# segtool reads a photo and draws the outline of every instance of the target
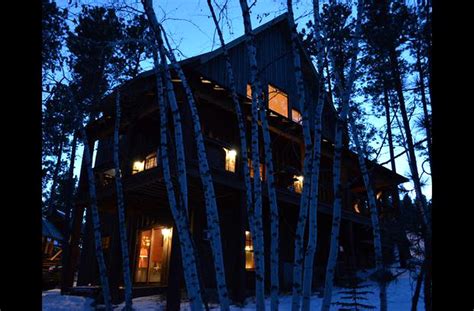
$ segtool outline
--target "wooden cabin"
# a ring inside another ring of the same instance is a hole
[[[149,293],[166,291],[171,276],[182,275],[176,232],[169,207],[157,150],[160,138],[156,83],[153,71],[148,71],[120,86],[122,101],[122,119],[120,131],[120,156],[124,190],[131,271],[136,296],[140,290]],[[221,49],[180,61],[193,92],[198,109],[217,199],[227,284],[233,301],[242,301],[254,288],[253,247],[249,233],[245,202],[245,193],[241,163],[239,159],[239,134]],[[269,109],[268,117],[271,135],[280,222],[280,277],[282,290],[289,290],[291,285],[294,239],[299,208],[304,147],[301,120],[302,109],[296,102],[296,88],[287,15],[284,14],[255,29],[260,76]],[[115,97],[111,95],[103,101],[101,118],[90,123],[87,128],[90,150],[97,146],[94,166],[105,256],[112,290],[123,286],[112,151]],[[338,273],[344,273],[345,267],[370,267],[374,265],[371,224],[357,158],[348,148],[349,137],[345,132],[344,143],[342,177],[344,189]],[[174,74],[173,79],[182,119],[189,189],[189,204],[191,228],[198,254],[199,267],[206,290],[209,294],[215,287],[211,250],[206,228],[205,206],[199,173],[190,113],[180,80]],[[318,213],[318,239],[313,282],[315,288],[321,286],[328,256],[332,214],[332,165],[336,111],[332,103],[326,102],[323,115],[323,134]],[[83,168],[80,179],[79,193],[75,206],[70,267],[78,267],[77,287],[99,285],[99,280],[89,208],[86,173]],[[244,38],[240,37],[228,44],[229,51],[243,110],[250,130],[249,67]],[[367,161],[376,190],[381,212],[391,208],[386,202],[395,186],[408,180],[377,164]],[[318,93],[317,74],[309,57],[300,45],[300,53],[311,122]],[[269,211],[266,187],[263,185],[263,207],[266,265],[269,266]],[[80,243],[81,222],[86,210],[86,226]],[[393,245],[385,245],[387,260],[391,260]],[[265,182],[265,168],[262,152],[261,157],[261,171]],[[67,282],[72,285],[72,271]]]

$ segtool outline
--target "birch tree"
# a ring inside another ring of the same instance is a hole
[[[123,194],[122,177],[119,155],[119,149],[120,143],[119,136],[121,117],[121,112],[120,91],[118,88],[116,92],[115,111],[114,142],[113,149],[113,157],[115,169],[115,182],[117,201],[117,210],[119,225],[119,230],[121,247],[122,263],[123,277],[125,288],[125,310],[132,310],[132,285],[130,273],[130,263],[128,251],[128,245],[125,221],[125,206]]]
[[[166,188],[169,204],[178,233],[181,252],[181,257],[187,291],[192,311],[203,310],[203,305],[195,255],[196,251],[192,242],[192,238],[190,230],[188,215],[184,205],[183,200],[179,194],[177,200],[171,175],[168,152],[167,134],[168,130],[167,125],[167,112],[168,108],[165,101],[164,91],[163,76],[167,81],[169,77],[164,73],[167,69],[165,58],[161,60],[161,67],[158,61],[157,51],[154,54],[154,69],[156,77],[157,100],[159,108],[160,118],[160,146],[158,149],[162,164],[163,176]],[[166,93],[173,91],[166,89]]]
[[[239,131],[240,145],[240,161],[243,172],[245,189],[246,205],[248,217],[249,227],[252,239],[255,240],[256,232],[254,221],[255,217],[252,196],[252,190],[249,167],[247,145],[245,120],[241,110],[237,92],[233,69],[231,63],[227,47],[225,44],[222,32],[219,25],[211,0],[207,0],[208,5],[218,35],[226,65],[227,76],[229,83],[233,103],[236,114]]]
[[[316,57],[317,63],[317,69],[318,75],[317,79],[319,91],[315,110],[314,121],[314,136],[311,172],[311,186],[309,206],[309,222],[308,241],[305,254],[303,276],[303,298],[302,311],[310,311],[310,300],[312,285],[314,259],[317,243],[317,210],[319,194],[319,176],[321,153],[322,125],[322,115],[325,99],[326,99],[324,86],[323,73],[324,46],[322,43],[322,38],[320,30],[319,0],[313,0],[314,31],[317,53]]]
[[[260,311],[265,310],[264,297],[264,279],[265,275],[264,256],[263,226],[262,211],[262,195],[259,164],[260,162],[259,150],[258,121],[258,114],[260,105],[262,90],[260,85],[257,80],[258,68],[256,58],[256,48],[254,40],[254,35],[251,24],[249,8],[246,0],[239,0],[243,18],[245,38],[246,45],[250,68],[250,81],[252,96],[251,119],[251,143],[253,178],[253,193],[255,229],[256,233],[252,238],[254,245],[254,251],[256,270],[255,268],[256,291],[256,309]]]
[[[343,145],[342,139],[344,130],[346,128],[350,97],[356,74],[357,57],[359,48],[360,26],[363,0],[358,0],[355,30],[351,40],[352,54],[348,76],[344,83],[342,79],[341,72],[337,67],[335,57],[332,48],[328,50],[330,58],[336,78],[336,85],[339,91],[341,106],[341,111],[336,121],[336,128],[333,167],[333,187],[334,194],[332,227],[331,231],[330,248],[326,271],[324,292],[324,296],[321,311],[329,311],[332,295],[332,289],[333,285],[335,268],[339,249],[339,232],[341,219],[342,197],[343,188],[341,182],[341,160]]]
[[[169,45],[166,35],[161,26],[158,22],[154,13],[151,0],[144,0],[143,3],[160,51],[160,54],[164,54],[170,61],[182,82],[185,92],[192,118],[194,133],[196,143],[200,177],[204,190],[204,194],[206,209],[207,223],[210,236],[211,248],[213,256],[218,294],[222,310],[228,310],[229,306],[223,259],[223,255],[221,242],[220,227],[216,200],[212,177],[208,163],[204,143],[198,112],[195,104],[193,95],[186,78]],[[168,52],[163,43],[162,34],[168,46]]]

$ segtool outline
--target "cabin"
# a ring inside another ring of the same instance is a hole
[[[119,142],[131,270],[134,296],[162,293],[184,287],[178,239],[169,207],[158,153],[160,121],[157,100],[156,79],[153,70],[144,73],[120,86],[122,115]],[[255,283],[253,248],[246,212],[242,164],[239,160],[239,136],[236,116],[231,98],[222,49],[217,50],[180,61],[195,97],[217,199],[227,285],[232,301],[241,301],[254,290]],[[294,240],[301,192],[304,148],[301,120],[302,107],[298,106],[287,15],[284,14],[254,29],[260,76],[269,113],[268,118],[271,137],[280,223],[280,279],[282,291],[291,290]],[[110,284],[112,292],[123,290],[120,244],[114,177],[115,173],[113,162],[114,95],[103,100],[100,118],[88,124],[87,131],[90,150],[96,149],[94,167],[103,243]],[[374,266],[371,222],[367,205],[366,194],[356,155],[349,148],[349,139],[347,131],[344,138],[342,177],[344,188],[339,260],[336,274],[341,276],[348,267],[365,268]],[[215,291],[215,278],[207,229],[202,185],[200,180],[191,117],[180,79],[175,72],[172,78],[182,118],[188,180],[190,224],[197,252],[198,266],[206,293],[211,297]],[[64,280],[73,292],[75,287],[94,287],[100,283],[94,248],[94,237],[90,214],[86,172],[83,166],[73,213],[73,228],[71,238],[71,255],[67,264],[69,268]],[[332,103],[326,101],[323,113],[323,133],[318,212],[318,242],[314,267],[314,289],[322,285],[329,249],[333,199],[332,180],[332,168],[336,111]],[[247,128],[250,129],[251,106],[249,80],[249,67],[244,36],[227,43]],[[389,202],[395,186],[408,180],[382,166],[367,160],[381,213],[394,208]],[[309,57],[300,44],[299,48],[311,123],[318,94],[317,74]],[[266,266],[269,266],[270,233],[268,199],[264,184],[263,208]],[[383,243],[387,261],[393,261],[393,243]],[[267,179],[262,150],[260,168],[262,183]],[[170,158],[172,167],[175,156],[172,152]],[[268,283],[270,269],[266,269]],[[82,229],[83,217],[86,225]],[[73,277],[77,267],[77,278]]]

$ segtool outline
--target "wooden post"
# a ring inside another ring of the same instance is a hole
[[[119,286],[123,275],[121,267],[121,259],[122,259],[120,247],[120,238],[118,220],[115,215],[103,215],[105,221],[106,217],[111,223],[111,230],[109,252],[109,259],[108,272],[112,303],[117,304],[121,302],[124,296],[120,293]]]

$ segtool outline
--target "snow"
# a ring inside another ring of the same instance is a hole
[[[61,296],[59,288],[43,292],[43,311],[69,310],[76,311],[85,311],[94,310],[92,299],[78,296]],[[404,271],[396,280],[389,284],[387,289],[388,311],[405,311],[411,309],[411,300],[413,289],[412,282],[408,271]],[[134,297],[133,302],[134,309],[148,311],[165,310],[166,302],[165,297],[157,295],[135,298]],[[370,286],[369,290],[373,292],[372,294],[367,294],[365,303],[372,305],[379,309],[378,286],[372,282],[367,282]],[[242,310],[244,311],[255,310],[255,298],[250,298],[246,300],[245,306],[241,307],[235,305],[231,305],[230,310]],[[280,310],[291,310],[291,294],[284,294],[280,296]],[[322,298],[315,295],[311,297],[311,310],[320,310]],[[334,287],[333,303],[338,300],[340,296],[339,292],[340,288]],[[189,302],[183,301],[181,304],[181,310],[186,311],[191,310]],[[423,296],[421,292],[418,304],[418,310],[423,309]],[[125,303],[114,306],[114,310],[123,310]],[[266,308],[270,309],[270,297],[268,296],[265,301]],[[210,310],[216,311],[221,309],[216,305],[210,305]],[[330,311],[337,311],[339,306],[332,306]],[[393,273],[401,272],[401,270],[393,270]]]

